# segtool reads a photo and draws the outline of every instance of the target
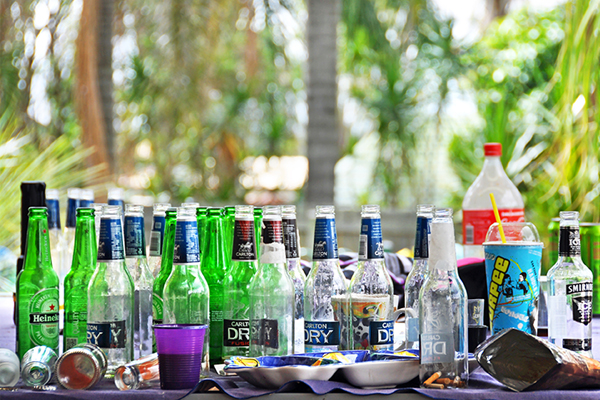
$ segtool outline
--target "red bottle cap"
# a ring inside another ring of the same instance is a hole
[[[501,143],[485,143],[484,146],[484,154],[486,157],[489,156],[501,156],[502,154],[502,147]]]

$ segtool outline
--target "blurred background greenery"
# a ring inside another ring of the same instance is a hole
[[[247,203],[302,203],[308,176],[307,146],[310,94],[308,90],[310,63],[319,62],[319,54],[308,56],[307,31],[316,2],[296,0],[240,0],[233,2],[202,0],[0,0],[0,173],[3,189],[0,193],[1,245],[15,250],[19,221],[14,217],[21,180],[46,180],[48,187],[95,186],[97,199],[102,199],[109,186],[125,187],[129,199],[148,204],[157,201],[181,202],[192,199],[204,204]],[[598,58],[600,50],[599,1],[578,0],[549,2],[494,0],[484,2],[417,0],[336,0],[332,23],[337,25],[337,77],[332,84],[337,93],[337,104],[327,113],[339,129],[339,153],[329,155],[336,161],[335,204],[351,208],[371,201],[389,209],[411,209],[424,202],[460,209],[463,195],[481,168],[485,141],[502,142],[504,167],[525,198],[527,218],[536,224],[544,236],[549,220],[565,209],[580,210],[583,220],[599,222]]]

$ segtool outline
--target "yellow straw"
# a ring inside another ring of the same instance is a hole
[[[502,242],[502,243],[506,244],[506,239],[504,233],[502,223],[499,214],[498,210],[493,193],[490,193],[490,197],[495,217],[498,224],[498,227]]]

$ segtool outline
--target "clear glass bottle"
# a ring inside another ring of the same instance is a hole
[[[231,356],[249,356],[249,310],[250,282],[258,270],[258,262],[256,252],[256,243],[254,235],[254,227],[253,206],[241,205],[235,207],[235,222],[233,231],[231,264],[225,276],[224,295],[225,304],[224,309],[223,359],[227,359]]]
[[[159,362],[157,353],[152,354],[138,359],[119,367],[115,373],[114,379],[116,387],[120,390],[134,390],[149,387],[154,383],[159,382]]]
[[[0,348],[0,387],[14,387],[19,380],[20,376],[20,362],[19,358],[15,353],[8,349]]]
[[[419,297],[420,339],[420,355],[421,359],[419,373],[422,387],[429,387],[424,383],[437,372],[441,375],[432,383],[454,388],[466,387],[468,382],[467,295],[465,288],[458,274],[456,258],[454,228],[451,209],[437,209],[431,225],[431,237],[429,253],[429,272],[421,289]]]
[[[338,255],[337,236],[335,221],[335,206],[316,206],[316,216],[312,268],[305,282],[304,301],[305,323],[305,352],[316,352],[344,350],[348,348],[348,324],[346,316],[348,312],[348,294],[346,280],[340,268]]]
[[[148,262],[150,270],[154,278],[157,277],[160,270],[162,255],[162,247],[164,236],[166,221],[166,211],[172,206],[168,203],[155,203],[153,206],[153,224],[150,239],[150,244]]]
[[[279,356],[292,354],[294,347],[294,285],[287,271],[282,229],[281,210],[280,206],[265,206],[263,217],[263,228],[261,238],[261,251],[258,270],[250,282],[250,355],[254,357],[261,356]]]
[[[579,224],[579,213],[574,211],[562,211],[560,215],[559,242],[559,255],[558,260],[550,270],[547,275],[550,291],[548,302],[548,330],[550,342],[567,349],[575,351],[585,356],[592,357],[592,313],[593,275],[591,271],[581,260],[581,254]]]
[[[112,377],[117,367],[133,360],[134,302],[134,294],[135,290],[133,280],[126,266],[121,221],[122,215],[120,206],[109,206],[104,207],[102,214],[99,244],[96,269],[91,279],[88,290],[88,310],[87,341],[101,348],[107,356],[108,362],[107,377]]]
[[[392,315],[394,310],[393,299],[393,285],[385,264],[381,226],[380,210],[378,205],[363,205],[361,215],[361,231],[359,243],[359,258],[358,267],[349,284],[350,305],[347,315],[351,340],[349,344],[350,348],[357,350],[393,350],[394,344],[394,321]]]
[[[93,202],[92,207],[94,210],[95,223],[96,239],[96,245],[97,247],[99,243],[99,239],[101,220],[103,207],[109,205],[105,203],[94,203]]]
[[[417,205],[417,213],[416,232],[414,250],[414,261],[412,269],[406,279],[405,288],[405,306],[406,310],[405,325],[405,348],[410,349],[418,349],[419,345],[419,293],[428,271],[429,245],[429,239],[431,231],[430,227],[435,209],[434,205],[424,204],[426,205]]]
[[[178,212],[175,239],[173,262],[173,269],[165,284],[163,293],[164,309],[163,307],[164,324],[194,324],[209,325],[209,287],[200,269],[200,258],[196,212],[195,208],[179,208]],[[209,366],[209,346],[210,334],[206,331],[203,349],[202,376],[208,376]]]
[[[110,188],[108,191],[108,196],[107,194],[108,201],[108,205],[119,206],[121,210],[122,214],[124,211],[124,190],[121,188]]]
[[[133,358],[137,359],[152,353],[152,340],[153,336],[152,325],[152,303],[153,285],[154,279],[148,265],[146,257],[146,250],[144,230],[144,208],[140,205],[127,204],[125,208],[125,242],[126,264],[134,283],[135,292],[134,295],[134,351]]]
[[[294,354],[304,353],[304,289],[306,276],[301,266],[300,259],[300,245],[296,214],[296,207],[293,205],[282,206],[282,223],[283,235],[286,252],[286,258],[289,275],[293,282],[295,291],[294,324]]]

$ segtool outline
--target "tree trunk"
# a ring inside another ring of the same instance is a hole
[[[306,204],[310,206],[317,204],[333,204],[334,196],[334,168],[340,154],[339,137],[337,118],[337,88],[336,71],[337,51],[336,47],[337,33],[337,26],[340,16],[340,0],[308,0],[307,4],[308,14],[307,39],[308,49],[308,112],[309,116],[308,129],[308,143],[307,150],[309,162],[309,177],[307,185]]]

